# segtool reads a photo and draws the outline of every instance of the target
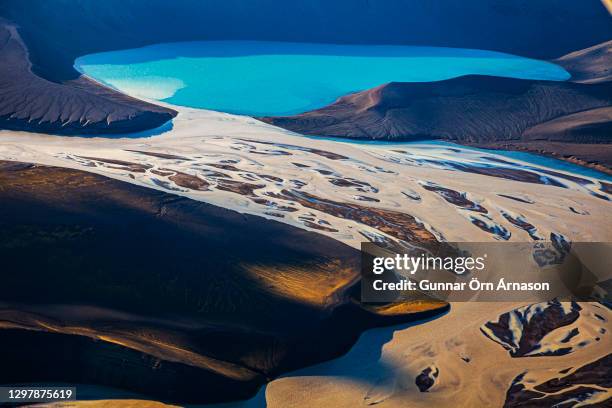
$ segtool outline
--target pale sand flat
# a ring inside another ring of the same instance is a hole
[[[475,217],[493,227],[499,226],[511,233],[510,241],[531,241],[528,233],[510,223],[501,213],[519,215],[536,227],[539,235],[547,239],[552,231],[574,241],[612,241],[612,219],[608,216],[612,203],[596,179],[581,176],[583,182],[545,173],[546,169],[531,165],[528,171],[536,178],[541,177],[565,187],[524,182],[455,170],[449,167],[448,162],[519,169],[523,169],[527,164],[501,156],[457,147],[452,149],[427,143],[407,145],[379,145],[346,143],[302,137],[247,117],[202,110],[174,107],[180,112],[170,131],[154,137],[122,139],[62,137],[0,130],[0,160],[11,160],[67,167],[96,173],[135,184],[169,192],[245,213],[253,214],[319,232],[356,247],[369,236],[373,239],[391,236],[375,227],[339,217],[278,197],[282,190],[297,190],[332,201],[406,213],[416,217],[426,228],[450,241],[486,242],[497,237],[475,226],[470,217]],[[452,204],[435,192],[426,190],[425,185],[435,185],[454,190],[488,210],[487,218]],[[167,177],[171,170],[197,177],[211,184],[207,191],[196,190],[177,185]],[[253,197],[223,188],[210,171],[218,171],[235,182],[254,185]],[[94,159],[129,162],[145,168],[144,172],[135,172],[123,166]],[[364,185],[346,185],[345,180],[353,180]],[[417,201],[410,198],[415,192],[421,199]],[[331,153],[347,159],[329,158]],[[188,160],[167,158],[174,155]],[[218,168],[231,165],[233,170]],[[517,197],[532,204],[507,197]]]

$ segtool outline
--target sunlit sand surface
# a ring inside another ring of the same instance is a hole
[[[178,107],[179,113],[170,131],[147,138],[75,138],[0,131],[0,159],[74,168],[274,220],[323,234],[356,248],[365,240],[408,244],[437,241],[534,241],[559,236],[568,241],[612,241],[612,221],[610,214],[612,184],[607,181],[530,164],[494,154],[427,143],[387,145],[357,144],[305,138],[246,117]],[[271,382],[251,400],[222,406],[241,407],[301,407],[324,406],[349,407],[375,404],[382,407],[459,406],[501,406],[512,381],[534,387],[554,377],[569,374],[609,353],[610,311],[598,305],[581,303],[581,312],[571,325],[553,329],[540,342],[543,349],[556,351],[574,328],[580,333],[568,340],[571,353],[514,358],[495,332],[487,332],[487,323],[496,322],[503,314],[526,305],[518,303],[454,303],[449,313],[425,324],[368,330],[346,356],[288,374]],[[276,287],[273,277],[251,269],[252,274],[263,277],[277,296],[294,296],[291,277]],[[299,301],[322,307],[318,284],[315,292],[304,291]],[[604,400],[609,391],[602,388],[590,397],[592,401]],[[338,287],[323,282],[323,293],[332,294]],[[507,329],[520,338],[521,330],[515,326]],[[406,311],[392,309],[378,312],[392,314]],[[109,337],[109,341],[126,342],[126,338]],[[106,406],[106,401],[96,401],[93,406]],[[555,392],[544,391],[546,399]],[[163,353],[177,353],[163,348]]]
[[[338,359],[292,373],[267,385],[265,397],[269,407],[291,407],[326,406],[349,407],[375,405],[384,407],[479,406],[503,406],[509,386],[516,377],[524,372],[528,389],[541,388],[537,386],[550,379],[570,374],[579,368],[609,353],[609,334],[600,334],[601,329],[610,330],[611,312],[603,306],[595,304],[581,304],[583,310],[575,325],[592,343],[575,353],[559,356],[512,358],[505,349],[485,336],[481,330],[484,324],[502,314],[522,305],[501,302],[497,303],[454,303],[450,313],[425,324],[393,330],[379,329],[367,331],[349,353]],[[423,393],[419,388],[421,374],[428,368],[437,373],[432,386]],[[612,395],[609,388],[594,386],[600,393],[594,393],[591,402],[603,401]],[[545,338],[544,343],[555,337],[558,346],[566,328],[552,330]],[[576,384],[570,384],[565,390],[576,388]],[[606,321],[600,320],[593,315],[600,314]],[[592,379],[583,381],[587,386]]]
[[[538,238],[549,239],[552,233],[559,234],[569,241],[610,241],[612,237],[611,221],[609,215],[611,186],[609,182],[546,168],[475,150],[426,143],[389,145],[357,144],[307,138],[262,123],[251,118],[195,109],[177,108],[180,112],[170,131],[147,138],[125,138],[117,139],[64,137],[0,131],[0,159],[44,164],[73,168],[184,196],[241,212],[257,215],[321,233],[358,248],[361,241],[409,241],[413,239],[433,239],[453,241],[530,241]],[[416,237],[406,236],[408,226]]]

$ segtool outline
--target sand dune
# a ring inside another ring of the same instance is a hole
[[[511,357],[504,348],[484,335],[483,330],[488,322],[515,310],[525,309],[525,305],[514,303],[454,303],[451,312],[437,319],[421,325],[369,330],[362,335],[358,343],[343,357],[311,367],[293,372],[271,382],[253,399],[238,403],[218,405],[219,408],[304,407],[328,406],[347,407],[363,406],[404,407],[458,406],[463,407],[549,407],[555,404],[583,401],[583,406],[606,406],[612,396],[610,381],[610,310],[598,303],[581,303],[579,315],[574,323],[593,343],[571,354],[556,356],[526,357]],[[549,339],[556,339],[556,344],[563,346],[563,327],[545,332]],[[563,302],[562,307],[570,309],[571,305]]]
[[[359,252],[335,240],[295,227],[78,170],[21,163],[0,161],[0,256],[5,273],[0,290],[1,361],[12,369],[0,371],[0,383],[53,381],[102,385],[132,392],[162,400],[197,403],[216,402],[248,398],[265,382],[284,372],[338,356],[349,349],[363,329],[406,321],[442,313],[448,306],[440,302],[411,302],[393,310],[362,306],[356,302],[354,284],[359,280]],[[139,175],[147,166],[129,165],[128,170]],[[124,161],[107,159],[112,168],[122,167]],[[177,183],[194,188],[193,182],[179,178]],[[202,394],[201,383],[210,388]]]
[[[612,70],[610,63],[612,48],[612,40],[588,48],[570,53],[555,60],[555,62],[563,66],[572,73],[572,81],[583,83],[600,83],[612,80]]]

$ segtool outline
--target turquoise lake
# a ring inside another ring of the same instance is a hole
[[[78,70],[100,82],[137,97],[164,101],[179,105],[255,116],[295,114],[325,106],[346,94],[371,88],[389,82],[416,82],[437,81],[470,74],[559,81],[567,80],[570,76],[563,68],[551,63],[492,51],[431,47],[367,45],[345,45],[240,41],[211,41],[160,44],[146,47],[87,55],[76,59],[75,66]]]

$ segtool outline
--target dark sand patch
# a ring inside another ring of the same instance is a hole
[[[45,333],[49,329],[13,314],[12,323],[22,327],[35,324],[37,330],[3,330],[2,361],[6,370],[1,370],[0,382],[84,382],[116,387],[164,400],[198,403],[248,398],[262,384],[281,373],[343,354],[364,329],[381,324],[397,323],[430,314],[444,306],[437,304],[419,314],[404,313],[393,316],[380,316],[373,310],[364,310],[353,299],[352,285],[358,280],[358,252],[330,238],[290,226],[76,170],[8,162],[0,162],[0,234],[0,250],[4,271],[0,294],[3,301],[27,305],[67,304],[96,306],[155,319],[186,322],[188,327],[169,327],[164,324],[143,325],[129,320],[78,321],[66,326],[59,315],[51,323],[58,325],[58,332]],[[212,384],[207,393],[201,393],[201,383]],[[62,365],[62,370],[41,368]],[[36,354],[36,359],[23,358]]]

